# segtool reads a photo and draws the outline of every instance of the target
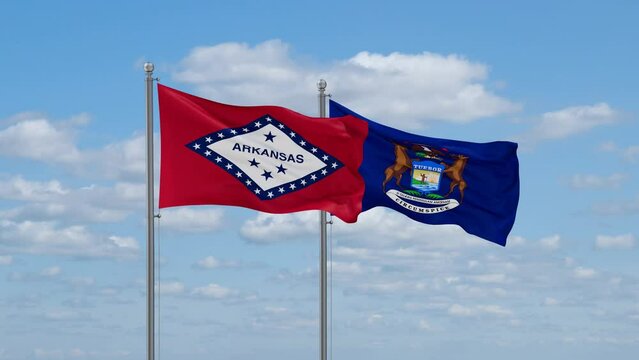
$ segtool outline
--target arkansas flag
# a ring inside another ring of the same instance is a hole
[[[161,134],[161,155],[159,207],[164,208],[173,206],[211,204],[240,206],[270,213],[286,213],[312,209],[328,211],[346,222],[355,222],[362,209],[364,182],[358,171],[363,159],[362,151],[368,128],[366,121],[349,116],[329,120],[325,119],[308,117],[285,108],[274,106],[235,106],[218,103],[188,94],[162,85],[158,85]]]

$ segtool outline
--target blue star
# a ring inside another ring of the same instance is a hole
[[[287,174],[286,173],[287,169],[283,167],[283,164],[279,165],[281,166],[277,166],[278,172],[279,173]]]
[[[269,133],[267,134],[263,134],[266,138],[265,142],[266,141],[269,141],[274,142],[273,140],[276,135],[273,135],[269,130]]]
[[[268,178],[273,178],[273,175],[272,177],[271,172],[264,170],[263,174],[261,174],[265,179],[266,180],[270,179]]]
[[[255,157],[253,160],[249,160],[250,164],[250,166],[253,166],[258,167],[258,166],[260,163],[255,160]]]

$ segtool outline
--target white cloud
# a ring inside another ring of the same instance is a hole
[[[585,132],[599,126],[611,124],[617,121],[618,117],[618,112],[610,107],[607,103],[597,103],[599,104],[569,107],[556,111],[544,113],[541,117],[538,124],[528,133],[523,136],[522,141],[527,142],[536,142],[544,140],[562,139],[576,134]]]
[[[597,276],[597,272],[593,269],[579,266],[574,269],[573,273],[574,277],[575,277],[579,279],[591,279]]]
[[[61,268],[57,266],[53,266],[53,267],[46,268],[41,271],[40,274],[41,275],[45,277],[54,277],[60,274],[61,272]]]
[[[278,242],[294,240],[306,236],[311,236],[319,231],[319,212],[315,211],[307,211],[290,214],[280,215],[260,213],[253,219],[247,220],[242,226],[239,233],[246,239],[251,242],[264,244]]]
[[[38,222],[30,221],[16,222],[8,220],[0,220],[0,249],[15,252],[37,254],[64,255],[78,257],[101,257],[130,258],[137,255],[139,248],[137,241],[130,237],[123,237],[112,235],[100,235],[90,232],[86,227],[77,225],[65,227],[57,227],[54,222]]]
[[[577,174],[573,175],[570,181],[570,187],[577,189],[593,189],[613,187],[619,187],[623,183],[628,180],[628,175],[620,173],[612,173],[611,175],[605,176],[589,174],[590,175],[581,174]]]
[[[75,163],[81,158],[81,154],[75,145],[72,132],[65,129],[59,124],[56,126],[47,119],[37,114],[26,114],[19,119],[21,120],[0,131],[0,155],[25,158],[29,159],[38,160],[49,163],[62,163],[64,164]]]
[[[14,208],[0,211],[0,216],[6,219],[17,220],[55,220],[91,222],[115,222],[123,220],[126,216],[143,207],[145,195],[145,184],[119,182],[110,187],[97,186],[93,185],[72,189],[63,187],[58,181],[41,182],[26,180],[20,176],[15,176],[1,182],[0,198],[14,199],[27,203]]]
[[[25,180],[22,176],[15,176],[7,179],[0,179],[0,198],[15,200],[33,201],[34,200],[40,201],[67,194],[68,190],[63,188],[60,182],[56,180],[52,180],[44,182],[30,181]]]
[[[497,273],[498,274],[486,274],[471,276],[472,277],[470,278],[479,283],[492,284],[502,284],[507,282],[507,277],[505,274],[501,274]]]
[[[552,297],[546,297],[543,302],[543,305],[546,306],[556,306],[560,304],[560,301]]]
[[[186,207],[165,209],[161,211],[161,216],[160,223],[162,228],[174,231],[196,233],[213,231],[219,229],[223,223],[223,210],[216,208],[210,208],[204,207],[200,208]]]
[[[599,214],[608,215],[629,215],[639,213],[639,196],[633,197],[624,197],[623,199],[614,201],[607,201],[603,203],[595,204],[592,209],[595,213]]]
[[[202,297],[206,298],[219,299],[224,299],[237,294],[237,291],[221,286],[217,284],[211,283],[211,284],[193,289],[191,293],[193,295]]]
[[[196,268],[205,269],[226,268],[239,266],[238,262],[221,260],[216,258],[213,256],[209,256],[197,261],[193,266]]]
[[[412,128],[419,128],[421,123],[434,120],[465,122],[516,111],[520,106],[490,92],[485,86],[488,76],[488,66],[470,61],[459,55],[443,55],[425,52],[416,54],[391,53],[387,55],[365,52],[361,52],[350,58],[330,64],[317,66],[297,61],[290,56],[289,46],[278,40],[270,40],[252,47],[241,43],[228,43],[194,48],[188,56],[182,60],[174,78],[179,81],[195,85],[198,93],[218,101],[245,104],[277,104],[315,114],[314,98],[317,91],[315,83],[319,78],[325,78],[329,84],[329,90],[342,102],[368,117]]]
[[[66,121],[54,122],[39,114],[27,113],[16,116],[16,120],[7,127],[0,130],[0,156],[23,158],[39,161],[48,164],[61,165],[71,173],[91,178],[124,180],[129,181],[140,181],[144,179],[145,169],[145,138],[142,134],[95,149],[91,148],[79,148],[76,143],[76,137],[77,127],[85,122],[77,119],[86,119],[86,115],[77,116]]]
[[[474,315],[475,311],[468,307],[463,306],[458,304],[454,304],[448,308],[448,312],[450,315],[464,317],[470,316]]]
[[[213,256],[209,256],[199,261],[196,264],[197,267],[209,269],[216,268],[221,266],[221,262],[214,257]]]
[[[431,330],[432,328],[430,324],[427,320],[423,319],[420,319],[417,325],[420,330]]]
[[[459,317],[464,317],[479,316],[483,314],[496,316],[499,317],[509,317],[513,315],[512,311],[504,308],[498,305],[477,305],[470,307],[465,306],[457,304],[452,304],[448,309],[448,314]]]
[[[560,236],[556,234],[551,236],[545,237],[539,240],[540,246],[543,248],[547,250],[555,250],[559,248],[560,244]]]
[[[639,159],[639,145],[632,145],[623,150],[623,156],[625,160],[632,163],[636,163]]]
[[[186,288],[182,282],[176,281],[169,281],[165,282],[160,282],[159,285],[156,285],[156,289],[158,289],[161,295],[178,295],[184,293]]]
[[[633,234],[625,234],[616,236],[600,235],[597,236],[595,246],[599,249],[629,249],[634,248],[635,244],[635,238]]]
[[[13,262],[13,257],[9,255],[0,255],[0,266],[3,265],[11,265]]]

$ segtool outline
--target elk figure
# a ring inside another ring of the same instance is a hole
[[[463,202],[464,195],[464,191],[467,185],[465,181],[462,176],[465,167],[468,159],[468,157],[463,155],[452,155],[455,160],[452,165],[445,164],[446,168],[445,167],[444,172],[451,180],[450,189],[448,193],[444,196],[447,197],[453,192],[456,187],[459,187],[460,195],[461,195],[460,204]]]
[[[412,161],[408,155],[406,147],[395,143],[394,149],[395,157],[395,162],[391,165],[386,168],[384,172],[385,174],[385,179],[382,185],[384,193],[386,190],[386,185],[390,180],[391,178],[395,178],[397,186],[401,189],[404,188],[400,185],[400,181],[404,172],[412,169]]]

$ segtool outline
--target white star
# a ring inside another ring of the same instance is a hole
[[[302,140],[301,142],[300,140],[300,145],[303,146],[307,145],[306,144],[306,142]]]
[[[306,180],[302,179],[300,182],[302,186],[305,186],[307,184]]]
[[[279,189],[278,187],[278,191],[281,193],[284,193],[286,191],[281,187]]]
[[[220,163],[222,160],[222,158],[218,156],[218,157],[215,158],[216,163]]]
[[[314,182],[317,178],[315,174],[312,174],[310,178],[311,178]]]
[[[272,192],[268,192],[267,196],[270,198],[273,198],[274,194]]]
[[[291,191],[292,190],[296,189],[296,187],[294,183],[291,183],[289,187],[290,187]]]
[[[237,175],[235,176],[239,178],[242,177],[242,173],[238,171],[238,173],[237,171],[235,175]]]
[[[260,189],[255,189],[254,192],[259,195],[261,191]]]
[[[210,137],[206,137],[206,139],[205,139],[207,143],[211,143],[212,142],[212,138]]]
[[[322,175],[326,175],[327,174],[327,170],[325,169],[324,168],[321,172]]]
[[[278,126],[281,130],[282,128],[283,130],[284,126],[283,124],[279,124]]]
[[[263,125],[258,121],[256,122],[255,123],[255,127],[259,128],[260,127]]]
[[[294,132],[290,132],[290,136],[293,137],[297,136],[296,135]]]
[[[267,122],[271,122],[273,120],[269,117],[266,117]]]
[[[324,161],[328,160],[328,156],[327,155],[323,155],[325,156],[322,156],[322,158]]]
[[[225,166],[227,170],[228,168],[229,170],[233,167],[232,166],[230,163]]]
[[[334,162],[334,164],[333,162],[331,166],[333,167],[331,168],[335,168],[339,165],[338,164]]]
[[[200,145],[196,143],[196,144],[193,145],[193,148],[196,150],[200,149]]]
[[[247,186],[250,186],[252,183],[252,181],[247,179],[245,182]]]
[[[318,151],[316,147],[313,147],[311,150],[311,152],[316,153]]]
[[[211,151],[207,150],[206,152],[205,150],[205,156],[207,156],[207,157],[211,155]]]
[[[246,132],[250,131],[246,128],[243,128],[242,131],[246,133]]]
[[[217,137],[218,136],[220,138],[224,138],[224,134],[222,133],[218,133]]]
[[[237,131],[233,129],[229,131],[234,135],[237,134]]]

